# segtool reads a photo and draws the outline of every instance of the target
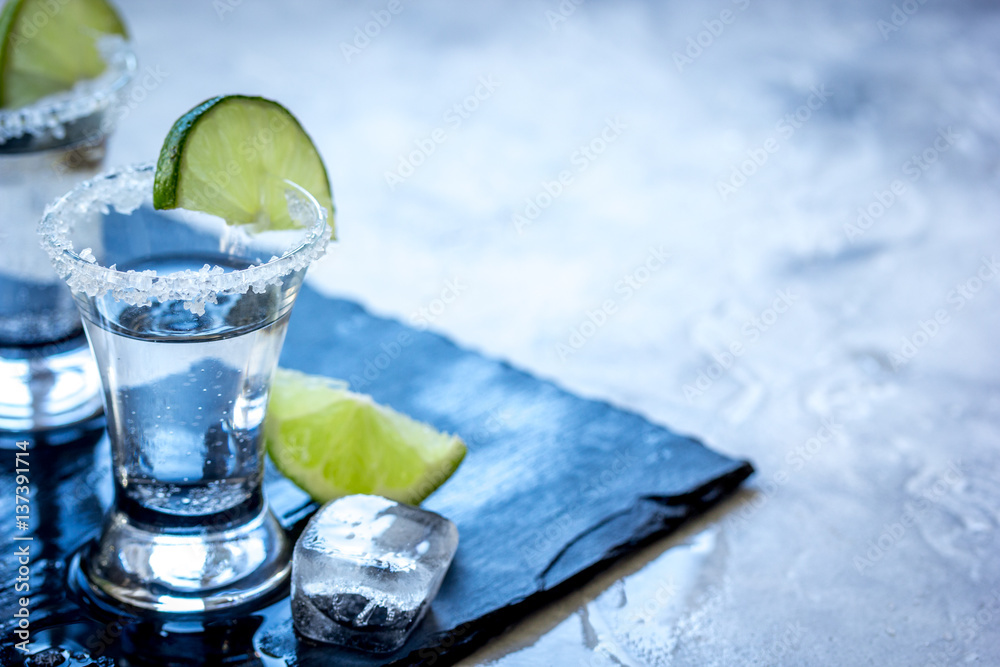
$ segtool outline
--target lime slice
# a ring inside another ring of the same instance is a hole
[[[105,71],[106,64],[97,47],[98,40],[104,35],[119,35],[126,38],[126,30],[115,9],[104,0],[10,0],[0,13],[0,107],[17,108],[30,104],[50,94],[71,89],[77,81],[95,78]]]
[[[377,404],[368,396],[349,392],[343,382],[278,368],[273,384],[265,430],[269,454],[279,470],[319,502],[355,493],[378,495],[408,504],[418,504],[452,475],[465,456],[466,447],[459,437],[438,432],[430,426]]]
[[[292,114],[279,103],[257,97],[231,95],[213,98],[195,107],[176,121],[165,140],[158,159],[154,188],[154,207],[158,209],[182,208],[216,215],[235,225],[252,225],[254,231],[300,227],[288,214],[285,179],[305,188],[331,215],[329,222],[333,229],[332,194],[325,166],[313,142]]]

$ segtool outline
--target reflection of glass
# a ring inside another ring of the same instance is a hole
[[[141,618],[111,613],[109,609],[87,606],[87,616],[81,617],[77,614],[58,614],[40,619],[32,618],[30,653],[15,663],[33,667],[56,665],[63,667],[86,665],[114,665],[118,667],[185,667],[209,665],[227,665],[231,667],[263,667],[264,663],[254,644],[267,612],[240,616],[236,618],[206,618],[202,620]],[[16,655],[11,646],[7,655]]]
[[[120,45],[107,51],[109,67],[100,78],[79,84],[73,91],[51,96],[32,105],[17,109],[0,109],[0,431],[39,431],[68,425],[90,418],[101,410],[100,383],[81,326],[80,319],[68,290],[56,275],[40,247],[35,229],[45,205],[84,178],[92,177],[103,164],[106,142],[122,92],[137,68],[133,53]]]
[[[121,655],[115,662],[120,667],[164,667],[200,665],[229,665],[241,667],[263,667],[263,662],[254,648],[253,637],[265,619],[259,615],[250,615],[232,619],[223,619],[202,624],[193,622],[186,628],[184,624],[153,621],[135,623],[125,627],[121,637]]]
[[[289,213],[305,228],[251,236],[215,217],[182,211],[155,211],[150,207],[154,168],[127,168],[83,184],[53,206],[41,224],[43,242],[59,274],[67,281],[80,309],[102,378],[113,463],[115,501],[99,540],[81,564],[95,589],[132,606],[166,612],[198,612],[233,606],[271,590],[283,581],[289,570],[289,547],[262,494],[263,424],[271,380],[284,337],[288,317],[308,265],[325,251],[328,233],[324,210],[301,188],[288,184]]]

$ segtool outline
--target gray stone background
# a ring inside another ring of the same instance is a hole
[[[725,0],[703,3],[576,0],[530,2],[178,0],[170,3],[120,0],[147,74],[141,76],[111,149],[111,164],[152,160],[173,120],[206,97],[229,92],[261,94],[284,102],[311,132],[331,171],[341,243],[311,274],[312,285],[520,365],[586,396],[603,398],[701,438],[726,454],[753,459],[759,471],[742,492],[699,521],[614,568],[563,601],[533,616],[463,663],[509,665],[903,665],[1000,664],[1000,511],[997,332],[1000,324],[998,149],[1000,131],[1000,14],[993,2]]]

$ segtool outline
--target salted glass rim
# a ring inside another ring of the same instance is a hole
[[[0,108],[0,148],[8,141],[27,135],[39,137],[51,136],[56,139],[64,139],[66,125],[99,112],[108,110],[118,104],[120,96],[135,76],[138,69],[138,60],[130,40],[114,36],[106,36],[107,41],[99,47],[107,65],[105,71],[97,77],[79,82],[71,89],[46,96],[28,105],[11,109]],[[101,131],[107,132],[110,128],[102,124]]]
[[[241,269],[226,269],[206,264],[202,269],[177,271],[161,275],[152,270],[123,270],[101,265],[87,250],[74,248],[70,236],[76,219],[83,215],[113,210],[126,215],[151,202],[155,163],[144,163],[113,169],[81,183],[48,207],[38,226],[41,242],[60,277],[66,281],[72,291],[94,297],[110,292],[115,299],[135,305],[146,305],[152,301],[182,300],[196,304],[215,301],[216,295],[245,293],[252,288],[257,293],[293,272],[306,267],[325,253],[329,240],[328,212],[308,191],[292,181],[285,180],[289,212],[303,227],[290,231],[301,232],[302,237],[266,262]]]

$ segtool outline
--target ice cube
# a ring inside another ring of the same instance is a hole
[[[295,628],[304,636],[314,640],[375,652],[391,652],[401,647],[422,618],[440,587],[458,545],[458,531],[452,522],[437,514],[376,496],[352,495],[329,502],[313,516],[295,546],[292,565],[292,609]]]

